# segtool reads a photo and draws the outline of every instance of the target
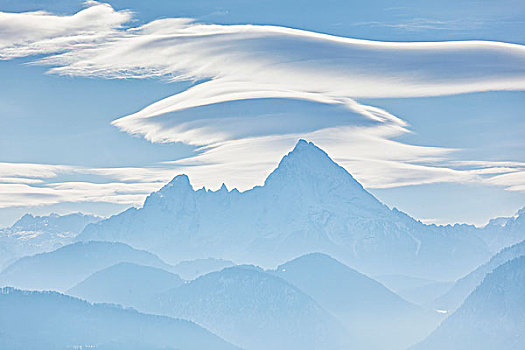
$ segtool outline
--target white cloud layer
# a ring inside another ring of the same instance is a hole
[[[129,11],[116,11],[106,4],[89,1],[89,7],[72,16],[58,16],[43,12],[21,13],[0,13],[0,60],[44,53],[37,63],[51,65],[50,73],[75,76],[94,76],[106,78],[157,78],[196,81],[189,89],[154,103],[135,113],[115,120],[112,124],[129,133],[140,135],[153,142],[181,142],[201,147],[196,156],[155,168],[85,169],[63,166],[0,164],[0,202],[5,206],[21,204],[29,198],[35,201],[102,201],[136,204],[144,195],[177,172],[187,172],[196,186],[218,187],[222,182],[242,190],[261,183],[282,156],[302,137],[315,142],[346,167],[365,187],[380,188],[442,182],[478,182],[507,187],[511,191],[525,191],[524,164],[455,163],[450,161],[452,149],[405,144],[394,139],[410,131],[407,123],[387,111],[357,102],[358,98],[408,97],[433,96],[495,90],[525,90],[525,46],[487,41],[406,43],[377,42],[340,37],[275,26],[245,25],[215,25],[194,23],[191,19],[161,19],[138,27],[124,28],[131,18]],[[48,182],[53,178],[59,178],[62,173],[89,174],[115,180],[99,184],[87,182]]]
[[[115,11],[108,5],[92,1],[85,3],[90,7],[71,16],[58,16],[42,11],[37,12],[15,13],[0,12],[0,59],[9,59],[39,54],[53,53],[78,49],[85,49],[90,44],[106,42],[114,35],[118,33],[120,28],[131,19],[131,13],[127,11]]]

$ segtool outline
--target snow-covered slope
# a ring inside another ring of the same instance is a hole
[[[511,260],[521,256],[525,256],[525,241],[504,249],[493,257],[486,263],[482,265],[464,277],[458,280],[448,292],[436,299],[433,303],[436,308],[451,311],[453,311],[460,306],[467,297],[483,280],[487,274],[491,272],[499,266]]]
[[[378,282],[348,267],[327,255],[318,253],[312,253],[295,259],[280,266],[272,273],[288,281],[312,297],[325,309],[334,315],[352,330],[353,336],[353,344],[362,349],[404,349],[425,337],[439,322],[438,313],[428,312],[406,301]],[[382,336],[378,337],[379,332]]]
[[[64,215],[59,215],[55,213],[51,213],[50,215],[44,216],[34,216],[30,214],[26,214],[23,216],[8,229],[12,232],[17,232],[21,235],[26,235],[33,231],[33,235],[41,234],[56,235],[74,235],[80,233],[87,224],[99,221],[102,219],[101,217],[79,213],[75,213]]]
[[[21,258],[10,265],[0,273],[0,285],[11,286],[24,289],[51,290],[65,291],[83,280],[93,273],[97,271],[120,262],[127,262],[167,269],[171,268],[156,256],[143,250],[137,250],[123,243],[103,242],[79,242],[62,247],[54,251]]]
[[[331,160],[326,153],[311,143],[300,140],[292,151],[282,159],[278,166],[267,178],[264,185],[242,193],[236,190],[228,191],[225,186],[214,192],[203,189],[194,191],[186,175],[178,176],[160,190],[150,195],[141,209],[132,208],[118,215],[86,227],[77,239],[119,241],[154,252],[169,262],[177,262],[183,259],[207,258],[211,256],[269,267],[304,254],[317,251],[326,253],[368,274],[401,274],[430,277],[436,276],[443,279],[456,278],[470,271],[491,256],[484,242],[475,235],[465,235],[457,230],[425,225],[394,209],[389,209],[368,192],[344,169]]]
[[[342,339],[345,335],[343,328],[328,312],[323,309],[310,297],[295,287],[280,278],[271,275],[254,266],[236,266],[205,275],[166,293],[151,303],[151,312],[192,320],[231,342],[248,350],[284,349],[344,349]]]
[[[487,244],[491,251],[497,252],[504,248],[525,240],[525,208],[521,208],[513,217],[502,217],[493,219],[484,227],[478,230],[478,234]]]
[[[486,350],[500,349],[505,350],[514,350],[525,349],[525,255],[503,264],[487,275],[481,284],[468,297],[460,308],[441,324],[439,328],[430,335],[426,340],[414,347],[414,350],[463,350],[467,349]]]
[[[181,285],[185,282],[177,275],[158,268],[123,262],[111,266],[102,270],[96,272],[69,290],[68,289],[67,294],[92,302],[103,303],[112,303],[139,309],[145,300],[149,300],[156,295]]]
[[[30,214],[24,215],[15,223],[11,227],[0,229],[0,269],[10,262],[14,261],[18,257],[50,251],[72,242],[74,237],[83,230],[87,224],[96,222],[101,220],[102,218],[95,216],[76,213],[65,215],[59,215],[53,213],[47,216],[34,216]]]
[[[115,306],[98,304],[94,305],[84,301],[54,292],[31,292],[18,290],[11,288],[1,288],[0,293],[0,348],[14,350],[40,349],[48,350],[85,349],[118,350],[167,350],[171,349],[190,350],[212,349],[217,350],[232,350],[237,348],[192,322],[164,317],[141,314],[133,310],[126,310]]]

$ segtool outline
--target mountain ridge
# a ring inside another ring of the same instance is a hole
[[[369,275],[396,273],[418,276],[430,276],[442,279],[454,279],[466,273],[489,257],[490,253],[480,237],[463,235],[454,230],[428,226],[395,209],[390,209],[362,187],[349,172],[335,162],[322,150],[310,142],[300,140],[292,151],[285,155],[263,184],[243,192],[222,187],[217,192],[193,188],[187,175],[179,175],[159,190],[149,195],[141,208],[131,208],[110,218],[86,227],[76,240],[97,240],[120,241],[154,252],[170,263],[213,256],[224,259],[270,267],[304,254],[317,251],[328,254]],[[444,261],[448,269],[436,269],[436,263]]]

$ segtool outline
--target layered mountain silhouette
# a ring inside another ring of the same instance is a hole
[[[111,242],[79,242],[68,245],[51,252],[39,254],[22,258],[10,265],[0,273],[0,285],[17,287],[22,289],[41,290],[50,290],[65,291],[83,280],[95,272],[120,262],[130,262],[143,265],[169,269],[170,266],[151,253],[133,248],[123,243]]]
[[[343,322],[352,333],[353,345],[359,348],[374,349],[403,349],[421,339],[437,326],[440,318],[437,313],[425,310],[406,301],[378,282],[352,269],[327,255],[318,253],[312,253],[295,259],[280,266],[272,273],[286,280],[314,298],[325,309],[330,312]]]
[[[136,311],[115,306],[100,304],[93,304],[54,292],[31,292],[3,287],[0,291],[0,348],[14,350],[40,349],[45,350],[87,349],[93,348],[111,350],[200,350],[204,349],[233,350],[237,348],[192,322],[164,317],[141,314]]]
[[[68,294],[93,302],[108,302],[134,308],[140,311],[190,319],[212,330],[227,340],[248,349],[259,348],[263,337],[275,339],[275,347],[305,348],[304,338],[319,348],[338,347],[346,343],[361,349],[404,349],[425,337],[436,327],[441,315],[414,305],[404,300],[378,282],[321,253],[311,253],[283,264],[274,270],[263,270],[254,266],[238,266],[207,274],[185,284],[178,276],[160,269],[128,263],[120,263],[96,272],[70,290]],[[312,335],[319,338],[317,342],[311,340]],[[329,332],[328,326],[335,327]]]
[[[145,301],[149,300],[155,296],[168,290],[182,285],[185,282],[177,275],[161,269],[153,267],[134,264],[127,262],[117,264],[96,272],[66,292],[67,294],[78,297],[91,302],[104,303],[113,303],[131,307],[140,308]]]
[[[338,315],[343,319],[352,318],[359,318],[374,313],[383,313],[393,315],[407,312],[407,310],[414,311],[417,307],[404,300],[378,282],[356,271],[325,254],[319,253],[310,253],[278,266],[276,270],[269,271],[296,286],[307,293],[315,299],[326,309]]]
[[[225,186],[215,192],[204,189],[194,190],[187,176],[181,175],[147,198],[142,208],[130,208],[122,213],[97,223],[88,225],[78,237],[79,240],[121,241],[153,252],[172,263],[190,259],[214,257],[269,267],[309,252],[319,251],[330,255],[368,274],[398,274],[453,279],[465,274],[491,256],[486,244],[477,235],[466,235],[455,229],[424,225],[396,209],[391,210],[363,188],[345,169],[334,163],[326,153],[311,143],[300,140],[292,151],[282,159],[278,166],[268,177],[263,185],[241,193],[236,190],[229,191]]]
[[[149,195],[141,208],[132,208],[105,220],[75,214],[70,217],[41,217],[25,216],[0,236],[0,242],[27,241],[46,252],[21,258],[8,265],[0,274],[0,284],[26,289],[65,291],[88,302],[56,293],[30,292],[5,287],[0,292],[0,325],[0,348],[26,348],[63,349],[94,347],[104,349],[217,349],[237,346],[248,350],[277,349],[322,349],[403,350],[424,339],[416,348],[421,350],[444,349],[488,348],[522,349],[523,339],[518,329],[523,326],[523,274],[525,241],[503,250],[491,258],[493,250],[509,245],[522,237],[523,211],[513,217],[495,219],[483,228],[466,225],[426,225],[395,209],[388,208],[360,185],[348,172],[312,143],[301,140],[261,185],[242,193],[222,186],[219,190],[193,189],[187,176],[179,175],[158,191]],[[425,303],[449,286],[448,282],[462,276],[449,291],[430,305],[441,312],[428,309]],[[404,299],[399,294],[410,296],[419,306]],[[101,302],[121,305],[94,305],[89,302]],[[367,276],[377,276],[385,285]],[[447,319],[436,329],[439,322],[448,315]],[[26,330],[22,324],[29,318]]]
[[[234,344],[246,349],[255,350],[266,349],[344,349],[349,347],[344,340],[349,336],[342,325],[307,294],[282,279],[266,273],[259,268],[252,266],[236,266],[207,274],[168,292],[153,300],[148,308],[148,312],[191,320],[201,325]]]
[[[453,311],[459,307],[467,297],[483,280],[485,276],[501,265],[509,261],[522,256],[525,256],[525,241],[504,249],[499,253],[494,256],[487,262],[456,282],[451,289],[434,301],[433,305],[437,308],[449,311]]]
[[[413,348],[413,350],[462,350],[466,349],[489,350],[497,349],[516,350],[525,348],[525,255],[503,264],[487,275],[483,281],[468,297],[459,309],[447,319],[424,341]]]

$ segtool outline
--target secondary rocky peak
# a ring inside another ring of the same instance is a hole
[[[190,181],[188,176],[185,174],[182,174],[175,176],[171,181],[162,188],[180,187],[182,186],[185,187],[191,187]]]
[[[225,184],[226,183],[222,183],[221,187],[220,188],[217,192],[224,193],[225,193],[229,192]]]
[[[168,183],[164,186],[157,192],[153,193],[152,195],[156,193],[162,198],[165,194],[171,193],[194,192],[193,188],[190,182],[189,178],[186,174],[182,174],[176,176]]]
[[[35,216],[29,213],[25,213],[21,218],[17,220],[13,226],[14,227],[27,225],[35,222]]]
[[[152,206],[154,207],[159,206],[165,206],[169,203],[173,201],[173,198],[177,198],[182,199],[195,192],[193,188],[190,183],[188,176],[184,174],[182,174],[175,177],[158,191],[150,194],[146,199],[144,203],[144,207]]]

